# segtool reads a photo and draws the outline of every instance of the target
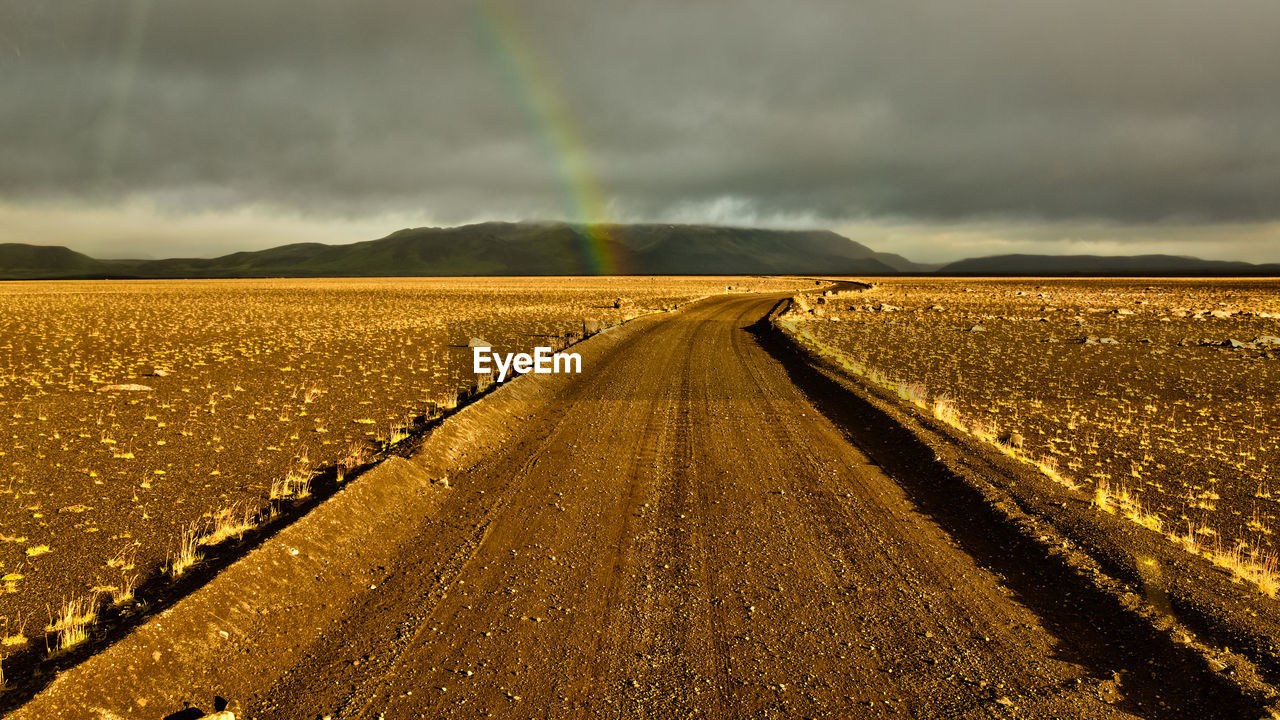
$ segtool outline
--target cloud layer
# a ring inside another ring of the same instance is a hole
[[[353,227],[388,216],[442,225],[489,218],[572,217],[585,207],[620,220],[676,220],[844,226],[860,223],[1192,227],[1254,222],[1267,243],[1280,214],[1280,106],[1280,6],[1271,0],[1151,0],[1044,3],[1021,0],[720,2],[403,2],[399,0],[220,0],[116,0],[88,3],[0,0],[0,201],[13,208],[155,207],[158,217],[256,212],[315,223],[334,218]],[[1178,247],[1202,255],[1220,254],[1212,234]]]

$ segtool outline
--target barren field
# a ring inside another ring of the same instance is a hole
[[[1053,528],[1021,528],[1002,519],[940,456],[956,458],[962,446],[898,418],[903,408],[878,405],[807,362],[767,320],[789,295],[722,294],[676,313],[651,314],[580,344],[586,373],[523,376],[444,420],[407,458],[393,457],[362,475],[163,613],[46,684],[23,685],[7,697],[30,697],[13,720],[193,717],[225,705],[238,718],[404,720],[426,717],[810,718],[1261,718],[1276,697],[1239,656],[1193,647],[1167,618],[1156,628],[1124,590],[1109,590],[1076,554],[1041,542]],[[996,479],[1007,459],[994,452],[963,454],[965,466]],[[1028,470],[1022,476],[1061,490]],[[1250,592],[1258,607],[1275,602]]]
[[[1230,576],[1124,519],[1129,514],[1151,527],[1177,523],[1156,501],[1179,494],[1173,478],[1218,477],[1217,501],[1181,511],[1217,533],[1194,532],[1187,545],[1216,559],[1235,551],[1239,570],[1265,565],[1269,519],[1256,492],[1261,539],[1227,550],[1230,476],[1211,455],[1165,454],[1157,438],[1202,427],[1157,424],[1218,405],[1272,402],[1261,376],[1272,359],[1264,341],[1212,347],[1168,332],[1174,325],[1264,334],[1266,286],[1207,285],[1255,315],[1202,313],[1153,306],[1160,293],[1195,298],[1199,286],[1065,283],[893,282],[865,292],[796,280],[485,280],[12,286],[11,316],[13,447],[6,535],[7,604],[27,649],[8,650],[0,706],[17,720],[194,717],[224,707],[240,718],[598,717],[1259,718],[1280,713],[1276,602]],[[633,315],[633,321],[580,343],[582,374],[528,374],[497,388],[385,453],[406,416],[432,416],[445,396],[471,384],[465,342],[475,335],[520,350]],[[1118,461],[1125,438],[1151,455],[1133,462],[1170,473],[1159,489],[1075,470],[1070,447],[1094,449],[1081,469]],[[1221,454],[1273,429],[1264,408],[1218,438]],[[327,480],[355,446],[383,449],[382,460],[345,482]],[[237,543],[239,508],[285,510],[290,522],[273,522]],[[933,374],[890,378],[947,366],[971,384],[941,389]],[[1072,429],[1030,422],[1070,400]],[[1176,381],[1138,351],[1184,356]],[[203,560],[177,580],[184,540]],[[127,578],[144,575],[169,584],[144,587],[129,601]],[[672,313],[647,312],[704,294],[712,296]],[[1044,293],[1034,312],[1018,310],[1021,293]],[[1201,352],[1216,384],[1187,358]],[[314,479],[317,502],[296,502]],[[1104,484],[1103,497],[1067,488]],[[1224,395],[1225,381],[1257,383]],[[727,293],[726,284],[774,293]],[[1124,423],[1156,429],[1124,435]],[[1272,444],[1255,461],[1274,462]]]
[[[451,406],[457,394],[474,384],[467,344],[472,336],[487,339],[496,350],[519,351],[573,340],[583,332],[740,285],[794,288],[794,282],[708,278],[482,279],[16,283],[0,286],[0,417],[7,440],[0,449],[0,656],[45,643],[46,628],[75,622],[63,614],[63,602],[83,598],[92,605],[128,606],[132,587],[152,576],[180,571],[208,545],[235,535],[270,507],[305,496],[314,469],[342,462],[356,466],[413,420]]]
[[[812,313],[802,314],[798,329],[826,347],[837,350],[854,369],[958,426],[1036,465],[1056,480],[1085,489],[1100,508],[1124,515],[1221,564],[1270,595],[1276,594],[1277,516],[1280,512],[1280,414],[1280,284],[1272,280],[1100,280],[886,279],[867,290],[811,299]]]

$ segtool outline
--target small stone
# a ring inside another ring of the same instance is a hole
[[[130,392],[153,391],[152,387],[146,385],[136,384],[113,384],[111,385],[105,385],[98,388],[97,392],[112,392],[119,391]]]

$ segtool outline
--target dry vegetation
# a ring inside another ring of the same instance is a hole
[[[1034,465],[1052,479],[1087,492],[1100,510],[1120,514],[1209,559],[1272,597],[1277,593],[1277,515],[1280,511],[1280,415],[1280,282],[1261,280],[1051,280],[904,279],[882,281],[869,291],[809,296],[783,322],[809,344],[944,421]]]
[[[43,643],[56,653],[83,642],[101,607],[129,605],[141,579],[180,576],[198,563],[208,547],[236,540],[276,509],[309,494],[316,467],[335,466],[343,478],[369,460],[373,449],[407,437],[411,419],[453,408],[474,380],[467,341],[480,336],[504,353],[571,341],[588,331],[726,289],[726,283],[794,289],[780,281],[727,281],[722,278],[544,278],[540,279],[478,279],[12,283],[0,285],[0,418],[8,438],[0,447],[0,619],[4,654]]]

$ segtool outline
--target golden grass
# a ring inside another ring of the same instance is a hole
[[[996,430],[981,420],[974,420],[969,426],[969,433],[979,440],[987,443],[994,444],[997,434]]]
[[[202,559],[201,546],[200,540],[202,536],[201,523],[197,522],[187,527],[180,535],[177,547],[171,552],[167,569],[170,575],[175,578],[179,577],[196,564]]]
[[[344,482],[351,471],[367,463],[371,456],[371,451],[366,443],[358,441],[352,444],[344,457],[336,464],[336,481],[340,483]]]
[[[11,630],[8,618],[5,618],[5,628],[3,633],[0,637],[0,647],[13,648],[25,646],[28,642],[28,639],[25,634],[25,621],[18,622],[16,631]]]
[[[934,401],[932,408],[933,415],[938,419],[958,429],[964,429],[964,425],[957,408],[953,401],[947,395],[939,395]]]
[[[1095,486],[1093,496],[1091,501],[1093,506],[1109,513],[1114,512],[1113,503],[1109,484],[1104,481],[1100,481]]]
[[[246,533],[256,527],[257,512],[253,508],[243,505],[234,505],[219,510],[211,514],[209,526],[209,530],[198,539],[198,544],[204,546],[213,546],[233,538],[238,539]]]
[[[387,441],[387,446],[392,446],[404,441],[410,437],[410,431],[411,423],[407,420],[395,423],[391,426]]]
[[[1034,466],[1049,479],[1072,490],[1078,490],[1080,486],[1060,471],[1058,460],[1050,455],[1035,459],[1022,453],[1017,442],[1006,442],[1001,439],[1019,437],[1010,431],[1004,435],[981,419],[966,421],[946,394],[936,396],[931,406],[927,401],[929,391],[922,385],[892,378],[881,369],[867,366],[838,349],[819,340],[798,326],[805,319],[797,309],[807,311],[808,306],[799,295],[792,310],[777,319],[775,323],[801,344],[849,369],[857,367],[856,373],[918,407],[929,409],[935,418],[1016,459]],[[1275,597],[1280,590],[1280,558],[1274,553],[1248,552],[1242,542],[1229,550],[1209,549],[1200,541],[1199,535],[1217,536],[1213,530],[1188,520],[1185,534],[1165,530],[1163,519],[1156,513],[1147,511],[1139,499],[1122,485],[1098,479],[1093,490],[1090,504],[1099,510],[1122,517],[1129,521],[1160,534],[1189,553],[1204,556],[1216,565],[1225,569],[1238,581],[1251,583],[1264,595]],[[1196,507],[1213,509],[1217,494],[1208,491],[1196,498]],[[1260,484],[1257,496],[1270,496]]]
[[[60,653],[72,648],[88,639],[90,626],[98,619],[98,604],[97,595],[86,597],[80,597],[65,601],[59,609],[56,617],[52,617],[50,623],[45,629],[47,633],[54,633],[56,637],[53,650]]]
[[[138,579],[138,574],[124,576],[120,585],[115,586],[110,593],[113,605],[120,606],[133,601]]]
[[[269,490],[269,499],[273,501],[297,499],[305,499],[311,495],[311,487],[312,473],[299,467],[293,467],[288,472],[285,477],[274,480]]]

